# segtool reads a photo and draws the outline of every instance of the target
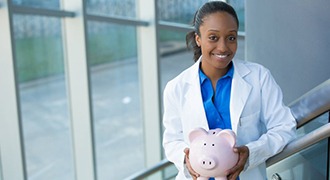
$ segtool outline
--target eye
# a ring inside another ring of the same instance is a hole
[[[204,143],[204,146],[206,146],[206,143]]]
[[[218,37],[213,35],[211,35],[210,37],[209,35],[209,40],[214,41],[218,40]]]
[[[236,41],[236,37],[234,36],[229,36],[228,39],[230,41]]]
[[[215,146],[215,144],[212,144],[212,146]]]

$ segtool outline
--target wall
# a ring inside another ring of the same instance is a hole
[[[264,1],[250,0],[245,2],[246,6],[245,19],[246,17],[246,56],[247,60],[257,62],[269,68],[276,80],[283,90],[284,96],[284,102],[287,104],[296,99],[317,85],[330,78],[330,10],[330,1],[326,0],[296,0],[286,1],[282,0],[272,1]]]

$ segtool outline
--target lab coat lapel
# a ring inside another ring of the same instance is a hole
[[[232,125],[232,129],[236,134],[237,132],[237,127],[239,124],[240,117],[242,113],[244,107],[251,91],[251,85],[247,83],[244,79],[244,75],[245,77],[250,71],[244,64],[233,61],[234,63],[234,76],[232,82],[230,108],[231,121]]]
[[[203,102],[201,94],[199,76],[198,74],[200,61],[197,61],[194,65],[190,70],[190,72],[186,79],[186,83],[188,83],[189,84],[185,95],[185,106],[190,106],[185,108],[189,108],[189,114],[190,118],[189,121],[196,127],[201,127],[207,130],[209,129],[204,109]]]

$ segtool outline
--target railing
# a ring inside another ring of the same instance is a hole
[[[297,128],[299,128],[306,124],[325,112],[330,110],[330,78],[324,82],[310,91],[294,102],[290,106],[292,113],[295,118],[297,122]],[[300,138],[297,139],[288,144],[284,150],[280,153],[267,160],[267,167],[272,165],[292,155],[293,154],[298,152],[326,138],[330,137],[330,122],[309,133]]]
[[[296,119],[297,123],[297,128],[301,127],[307,123],[313,120],[322,114],[330,110],[330,78],[324,82],[305,94],[291,104],[289,106],[291,110],[293,115]],[[268,167],[298,152],[326,138],[330,137],[330,123],[328,123],[315,130],[293,141],[286,146],[282,152],[274,156],[266,161],[267,167]],[[130,176],[125,180],[137,180],[145,178],[152,174],[162,170],[173,164],[166,159],[165,159],[158,163],[154,166],[141,171]]]

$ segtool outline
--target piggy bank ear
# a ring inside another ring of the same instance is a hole
[[[192,142],[195,138],[200,136],[208,134],[207,133],[207,131],[205,129],[201,128],[197,128],[193,130],[189,133],[189,141]]]
[[[224,139],[228,142],[229,142],[230,146],[233,147],[235,146],[236,142],[236,137],[235,133],[232,130],[226,129],[221,131],[216,135]]]

